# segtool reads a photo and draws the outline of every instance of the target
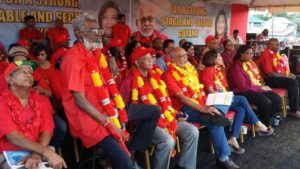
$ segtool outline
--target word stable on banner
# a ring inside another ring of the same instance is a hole
[[[212,27],[213,23],[213,21],[211,17],[203,18],[191,18],[191,16],[207,16],[207,9],[202,7],[184,6],[179,6],[175,4],[170,4],[169,9],[169,13],[173,15],[174,17],[161,17],[161,25],[164,26],[188,27]],[[179,38],[197,38],[199,35],[199,29],[177,29],[177,34]],[[185,18],[175,17],[176,15],[182,16],[183,15],[190,16]]]

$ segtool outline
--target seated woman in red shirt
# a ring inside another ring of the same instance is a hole
[[[263,136],[267,136],[271,135],[274,131],[272,128],[268,129],[263,123],[258,120],[255,114],[251,108],[245,97],[241,96],[234,96],[232,103],[229,109],[235,111],[236,113],[232,126],[230,134],[230,138],[228,140],[228,144],[230,145],[232,153],[243,154],[245,150],[238,145],[237,138],[239,137],[240,129],[245,118],[247,118],[247,122],[255,125],[259,135]],[[228,86],[225,73],[225,68],[224,63],[222,57],[218,54],[216,50],[210,50],[204,55],[203,64],[207,67],[199,73],[200,81],[204,84],[205,88],[208,93],[223,92],[228,92]]]
[[[267,126],[270,126],[270,122],[272,117],[275,113],[281,112],[281,99],[278,95],[273,92],[271,88],[262,84],[260,80],[260,73],[254,61],[252,61],[253,53],[252,48],[247,45],[242,45],[238,50],[233,63],[230,68],[228,72],[228,78],[230,82],[230,87],[236,94],[245,96],[251,105],[252,104],[257,105],[257,110],[260,116],[259,117],[262,122]]]
[[[50,52],[47,46],[43,45],[37,45],[33,50],[33,54],[39,64],[39,66],[36,71],[43,77],[48,84],[51,90],[51,91],[55,97],[56,100],[61,100],[62,91],[61,84],[60,76],[60,72],[54,69],[54,65],[51,65],[50,60]]]

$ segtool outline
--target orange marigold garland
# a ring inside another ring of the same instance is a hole
[[[175,134],[177,126],[177,122],[176,117],[175,119],[177,113],[173,107],[172,106],[171,100],[168,95],[166,88],[166,84],[160,79],[160,75],[155,72],[157,71],[153,70],[149,70],[150,80],[150,82],[151,86],[150,86],[146,83],[144,81],[140,73],[137,68],[133,68],[132,72],[134,76],[133,78],[132,89],[132,100],[135,104],[136,103],[140,100],[143,104],[149,104],[156,105],[160,107],[162,112],[161,117],[158,122],[158,127],[163,128],[167,129],[167,130],[174,140],[176,140],[176,134]],[[173,157],[176,153],[174,150],[171,156]],[[154,91],[154,96],[152,93],[152,88]]]
[[[262,86],[262,83],[260,82],[261,76],[260,78],[260,74],[255,62],[253,61],[250,61],[246,62],[242,62],[242,65],[243,69],[249,77],[250,79],[252,84],[258,86]]]
[[[225,80],[223,69],[221,67],[217,67],[214,75],[215,81],[216,86],[217,84],[217,88],[218,90],[221,89],[220,93],[221,92],[227,92],[227,89],[228,85],[226,79]]]
[[[181,88],[184,95],[191,98],[194,102],[203,106],[205,106],[206,99],[206,95],[204,91],[204,85],[200,83],[198,79],[197,72],[193,66],[194,65],[188,64],[185,69],[179,67],[175,65],[170,63],[167,70],[171,72],[173,77],[177,82],[178,86]]]
[[[132,86],[132,100],[135,104],[136,103],[140,100],[143,104],[147,104],[158,105],[161,109],[163,114],[162,114],[158,124],[160,128],[167,128],[170,134],[174,139],[175,141],[176,137],[175,133],[177,125],[177,120],[175,119],[176,113],[177,112],[173,109],[171,101],[166,90],[166,86],[164,82],[160,79],[160,77],[154,70],[150,70],[149,72],[150,78],[150,82],[151,86],[150,86],[146,83],[144,83],[144,81],[139,71],[135,68],[134,68],[132,72],[134,74]],[[151,87],[154,91],[154,96],[152,93]]]
[[[117,127],[122,128],[124,134],[127,140],[129,136],[126,130],[125,124],[126,124],[128,120],[125,108],[125,104],[115,84],[115,82],[108,68],[105,55],[98,49],[93,52],[93,54],[97,57],[94,59],[99,59],[99,66],[97,66],[97,60],[91,59],[87,65],[87,69],[91,74],[91,78],[93,82],[93,85],[96,87],[97,93],[102,105],[109,120],[114,123]],[[106,89],[105,83],[106,85],[107,83],[108,91]],[[115,109],[116,107],[118,114],[118,117]],[[113,96],[113,100],[109,99]]]

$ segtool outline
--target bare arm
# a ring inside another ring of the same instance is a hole
[[[34,142],[28,139],[18,132],[16,131],[14,131],[6,135],[7,140],[11,143],[23,149],[25,149],[41,155],[45,157],[46,157],[47,160],[50,166],[51,166],[55,169],[58,169],[67,168],[67,166],[64,160],[58,155],[54,152],[53,152],[47,147],[39,143]],[[49,137],[48,133],[47,135],[43,137],[43,143],[46,143],[47,137]]]
[[[287,77],[287,76],[274,72],[270,72],[272,73],[268,73],[267,76],[270,77]]]
[[[16,146],[36,153],[42,155],[47,151],[48,151],[48,148],[46,146],[42,146],[44,145],[32,141],[28,139],[18,132],[16,131],[12,131],[14,132],[9,133],[6,137],[8,141]]]

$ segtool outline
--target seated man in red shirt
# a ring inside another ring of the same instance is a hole
[[[69,35],[68,30],[64,27],[62,19],[56,18],[55,23],[55,27],[50,28],[48,31],[48,32],[47,36],[50,41],[50,43],[52,50],[55,50],[57,48],[58,42],[57,44],[56,40],[58,37],[63,35],[66,36],[67,39],[69,39]]]
[[[81,139],[83,145],[87,148],[94,147],[102,149],[111,162],[114,169],[132,169],[132,163],[127,149],[124,144],[124,132],[125,126],[127,122],[127,116],[124,103],[121,97],[109,70],[105,55],[100,51],[102,31],[99,26],[96,17],[88,13],[84,13],[75,19],[73,24],[75,33],[78,41],[67,53],[61,65],[63,84],[63,91],[62,96],[63,104],[69,123],[70,130],[72,135]],[[141,125],[135,130],[128,147],[129,151],[144,151],[149,145],[160,115],[159,110],[156,106],[149,106],[145,107],[139,106],[130,106],[126,106],[128,116],[128,120],[142,120]]]
[[[49,143],[51,139],[54,126],[52,116],[52,107],[49,101],[45,96],[39,95],[36,91],[32,90],[33,81],[32,72],[33,74],[33,69],[37,67],[36,63],[27,61],[17,61],[19,62],[10,63],[5,72],[5,78],[10,87],[4,90],[0,99],[0,150],[0,154],[4,151],[19,150],[27,150],[32,152],[31,155],[22,161],[26,168],[37,168],[41,165],[41,161],[43,157],[48,161],[49,165],[56,169],[67,168],[66,164],[63,159],[48,148]],[[7,164],[2,161],[0,163],[1,164],[0,168],[5,168]],[[0,159],[4,159],[2,153]]]
[[[22,40],[26,40],[30,42],[31,43],[42,43],[44,42],[44,38],[41,32],[35,28],[35,20],[33,16],[32,15],[28,15],[24,18],[26,26],[26,27],[20,30],[20,39]]]
[[[162,78],[166,83],[167,88],[174,107],[178,111],[186,112],[189,116],[187,120],[189,122],[196,123],[200,123],[208,128],[211,138],[214,147],[219,147],[215,149],[215,153],[217,164],[223,168],[228,169],[238,169],[239,167],[229,158],[230,152],[229,148],[225,134],[224,129],[221,125],[229,124],[224,117],[221,117],[221,113],[214,107],[205,105],[206,96],[203,90],[204,85],[200,83],[198,79],[198,74],[194,66],[189,63],[188,60],[186,51],[182,48],[178,47],[173,49],[170,54],[171,58],[171,62],[168,66],[167,70],[162,76]]]
[[[196,169],[196,157],[199,133],[196,127],[186,122],[187,117],[188,116],[174,110],[166,89],[165,83],[160,79],[160,75],[153,69],[154,58],[151,55],[151,50],[144,47],[137,47],[134,51],[131,57],[134,66],[131,72],[124,80],[121,85],[120,91],[126,103],[133,104],[158,105],[161,109],[161,117],[155,130],[152,142],[157,147],[155,150],[155,157],[153,161],[153,168],[158,169],[169,168],[170,157],[175,146],[176,135],[178,136],[181,142],[181,151],[178,160],[177,165],[179,168],[192,169]],[[176,117],[180,117],[177,122]]]
[[[130,35],[131,35],[131,31],[128,25],[126,25],[126,18],[124,14],[119,14],[118,17],[118,23],[114,25],[112,32],[113,30],[113,38],[118,39],[120,39],[122,42],[122,47],[125,47],[129,41]]]
[[[290,110],[290,115],[300,119],[299,102],[299,90],[298,83],[295,76],[289,72],[288,65],[289,63],[282,58],[278,52],[279,48],[279,42],[276,38],[271,38],[268,42],[268,46],[259,58],[258,63],[262,71],[266,84],[267,85],[274,88],[283,88],[287,90],[288,90],[288,94]]]

